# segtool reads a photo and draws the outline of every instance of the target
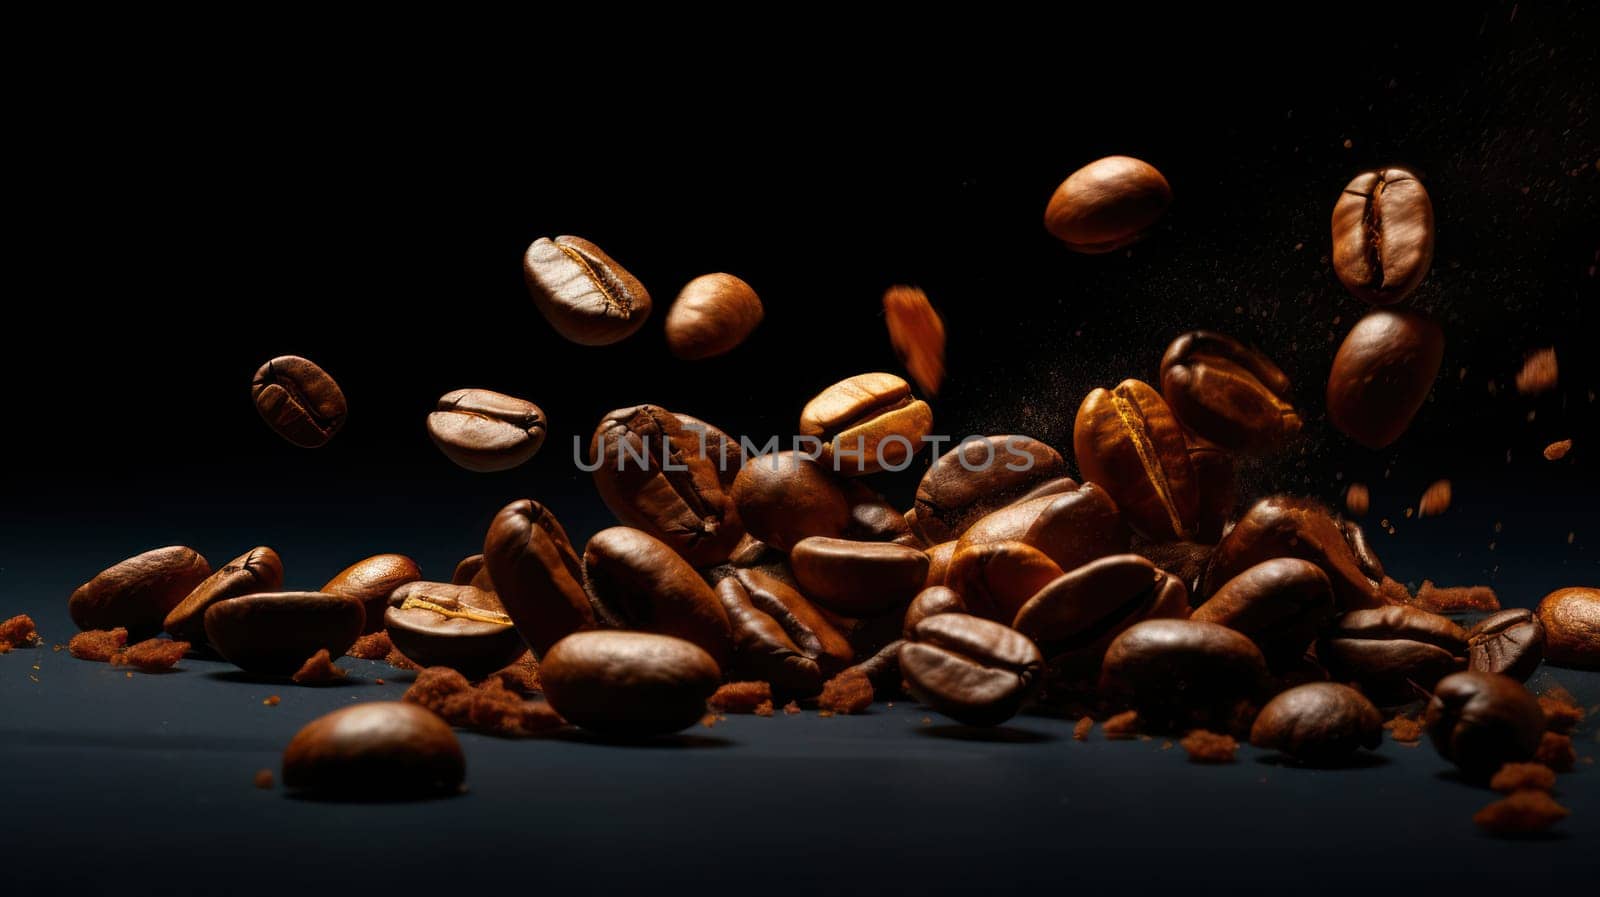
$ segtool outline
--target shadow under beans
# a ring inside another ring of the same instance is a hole
[[[1300,769],[1314,771],[1356,770],[1382,768],[1393,763],[1390,759],[1379,754],[1367,751],[1358,751],[1344,759],[1336,762],[1315,763],[1299,761],[1285,754],[1270,752],[1257,757],[1256,762],[1265,765],[1286,769]]]
[[[370,684],[369,680],[348,676],[340,677],[321,682],[295,683],[290,676],[277,676],[252,673],[241,670],[226,670],[207,674],[209,678],[224,682],[258,685],[278,685],[299,688],[339,688],[360,686]]]
[[[611,747],[657,749],[697,749],[726,748],[735,746],[736,742],[721,737],[682,733],[641,738],[631,738],[602,735],[575,728],[563,728],[538,737],[550,740]]]
[[[469,791],[464,787],[458,790],[442,792],[405,793],[388,795],[357,793],[328,793],[312,791],[288,790],[284,792],[284,798],[298,802],[332,804],[363,805],[388,805],[412,803],[427,803],[457,799],[466,795]]]
[[[1478,778],[1465,775],[1459,769],[1449,768],[1435,773],[1435,778],[1441,781],[1486,792],[1494,792],[1489,786],[1488,777]]]
[[[953,724],[949,725],[924,726],[913,729],[919,736],[949,740],[990,743],[1032,744],[1058,741],[1057,737],[1047,733],[1029,729],[1023,729],[1009,726],[981,727]]]

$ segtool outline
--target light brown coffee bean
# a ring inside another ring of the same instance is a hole
[[[812,399],[802,411],[799,426],[801,435],[821,440],[820,464],[841,476],[856,476],[886,469],[896,471],[904,469],[921,449],[923,440],[932,430],[932,413],[927,403],[913,396],[905,380],[888,373],[867,373],[836,383]]]
[[[765,309],[755,291],[744,281],[730,274],[714,273],[694,278],[682,289],[668,311],[665,323],[665,335],[669,349],[678,359],[699,360],[724,354],[731,351],[744,341],[762,321]]]
[[[388,597],[398,588],[407,583],[421,580],[422,574],[417,564],[411,558],[398,554],[380,554],[356,562],[333,577],[319,591],[330,594],[352,598],[362,603],[366,617],[365,632],[369,633],[381,630]]]
[[[533,402],[485,389],[457,389],[439,398],[435,411],[427,416],[427,429],[430,437],[445,456],[463,468],[477,472],[496,472],[515,468],[530,459],[542,447],[547,427],[543,411]]]
[[[1600,589],[1589,587],[1566,587],[1552,592],[1543,598],[1537,611],[1546,633],[1546,656],[1551,664],[1580,669],[1600,669]]]
[[[82,630],[103,630],[126,628],[131,639],[147,638],[161,631],[167,615],[212,573],[211,568],[203,556],[186,546],[167,546],[131,557],[103,571],[76,589],[69,598],[68,609],[74,623]]]
[[[1074,449],[1083,477],[1105,489],[1132,528],[1156,540],[1192,540],[1199,514],[1199,482],[1195,476],[1183,430],[1162,397],[1146,383],[1128,379],[1113,389],[1093,389],[1080,405],[1074,425]]]
[[[1126,246],[1142,237],[1164,214],[1172,199],[1171,187],[1159,171],[1148,163],[1126,156],[1110,156],[1095,161],[1074,172],[1054,192],[1045,211],[1045,228],[1074,251],[1089,254],[1107,253]]]
[[[258,369],[252,381],[252,398],[263,420],[284,439],[300,447],[317,448],[329,442],[343,426],[348,416],[348,403],[338,384],[319,366],[307,359],[297,356],[280,356],[269,361]]]
[[[1333,210],[1333,267],[1340,281],[1351,294],[1374,304],[1387,305],[1399,301],[1412,292],[1426,276],[1432,261],[1434,240],[1434,217],[1430,198],[1416,175],[1404,168],[1389,168],[1360,173],[1346,186]]]
[[[799,541],[812,536],[839,537],[850,524],[850,505],[841,485],[823,466],[799,452],[785,451],[750,459],[739,472],[731,492],[740,520],[751,534],[779,551],[787,552]]]
[[[1065,491],[1022,500],[987,515],[971,525],[957,542],[957,553],[977,544],[1004,541],[1019,541],[1037,548],[1064,570],[1070,570],[1097,558],[1126,551],[1129,543],[1129,531],[1115,505],[1104,490],[1095,484],[1088,483]]]
[[[1016,540],[973,544],[956,552],[951,560],[945,583],[963,598],[968,613],[1009,625],[1019,609],[1043,587],[1062,575],[1062,569],[1044,553],[1028,544]]]
[[[283,568],[281,560],[274,550],[265,546],[260,546],[234,559],[196,586],[165,618],[164,627],[175,639],[201,645],[205,641],[204,612],[215,602],[242,595],[280,590],[283,582]]]
[[[558,333],[570,341],[583,345],[608,345],[626,338],[644,324],[652,309],[651,297],[640,282],[593,243],[574,236],[559,236],[554,239],[540,238],[530,245],[524,256],[525,281],[536,307]]]

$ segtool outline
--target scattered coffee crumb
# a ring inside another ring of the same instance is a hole
[[[866,675],[857,669],[852,668],[846,670],[825,683],[817,702],[823,713],[857,714],[864,711],[871,705],[874,695],[873,688]]]
[[[1442,515],[1448,510],[1452,502],[1452,489],[1451,482],[1447,479],[1441,479],[1428,486],[1420,500],[1418,510],[1418,517],[1426,517]]]
[[[1547,731],[1542,734],[1540,743],[1535,754],[1535,760],[1560,773],[1572,772],[1576,761],[1576,754],[1570,736]]]
[[[396,669],[408,671],[420,670],[422,668],[406,657],[396,649],[390,651],[385,658],[385,662]]]
[[[1550,443],[1543,451],[1544,458],[1550,461],[1557,461],[1563,459],[1570,451],[1574,442],[1570,439]]]
[[[1212,732],[1202,729],[1197,729],[1190,732],[1180,741],[1191,762],[1223,764],[1234,762],[1239,743],[1231,736]]]
[[[1354,482],[1348,486],[1345,496],[1345,503],[1347,511],[1353,516],[1361,517],[1368,513],[1370,506],[1370,497],[1368,488],[1364,483]]]
[[[444,703],[449,698],[472,691],[472,685],[464,676],[454,669],[446,667],[431,667],[420,672],[412,685],[402,697],[403,701],[416,703],[450,720],[443,712]]]
[[[1544,348],[1530,353],[1526,358],[1522,367],[1515,377],[1516,389],[1524,395],[1536,395],[1554,389],[1558,383],[1558,372],[1557,357],[1553,348]]]
[[[1380,595],[1385,602],[1389,604],[1399,605],[1412,603],[1413,597],[1403,584],[1385,575],[1380,582],[1379,587]]]
[[[832,718],[836,714],[830,710],[819,710],[818,716],[822,718]]]
[[[726,717],[713,712],[709,712],[701,718],[701,723],[706,729],[714,728],[719,722],[724,721]]]
[[[755,715],[763,717],[773,717],[775,709],[772,700],[760,702],[753,711]]]
[[[361,636],[346,653],[352,658],[368,660],[385,660],[393,650],[392,643],[386,631],[380,631]]]
[[[120,627],[110,630],[93,630],[82,632],[72,637],[68,644],[68,651],[76,658],[90,661],[107,662],[126,646],[128,634],[125,628]]]
[[[1174,746],[1174,742],[1167,740],[1162,743],[1160,750],[1165,751],[1171,750]]]
[[[270,695],[262,701],[263,705],[268,706],[278,706],[281,702],[280,696],[276,695]]]
[[[1479,827],[1491,834],[1499,836],[1514,836],[1538,833],[1546,830],[1569,814],[1568,810],[1543,791],[1527,790],[1514,793],[1505,798],[1485,806],[1474,815],[1473,820]]]
[[[453,726],[504,737],[526,737],[564,725],[564,720],[543,700],[527,700],[507,687],[501,679],[492,677],[476,688],[457,671],[446,667],[433,667],[421,671],[410,689],[403,695],[402,700],[418,704],[434,712]]]
[[[130,670],[129,672],[125,672],[125,678],[131,679],[133,678],[133,674]]]
[[[140,642],[112,656],[109,661],[112,665],[123,666],[131,666],[143,672],[160,672],[169,670],[177,664],[189,650],[190,642],[156,638]]]
[[[1078,741],[1086,741],[1092,731],[1094,724],[1094,720],[1087,715],[1080,718],[1075,725],[1073,731],[1073,738]]]
[[[1401,715],[1391,719],[1384,724],[1384,728],[1388,730],[1393,741],[1408,746],[1415,746],[1419,743],[1424,732],[1424,726],[1421,720]]]
[[[270,769],[262,768],[255,773],[253,781],[256,788],[266,790],[274,788],[274,775]]]
[[[1583,720],[1585,713],[1583,709],[1569,692],[1560,686],[1554,686],[1538,696],[1539,703],[1545,714],[1548,730],[1561,734],[1571,734]]]
[[[538,662],[530,650],[513,663],[491,675],[488,679],[497,679],[509,690],[525,695],[542,695],[542,685]]]
[[[1556,774],[1551,768],[1540,763],[1507,763],[1491,778],[1490,787],[1496,791],[1509,794],[1519,791],[1530,790],[1549,792],[1553,791],[1556,781]]]
[[[1437,587],[1429,580],[1424,580],[1415,598],[1415,606],[1436,613],[1455,613],[1499,610],[1501,606],[1493,589],[1487,586]]]
[[[376,685],[382,686],[386,684],[385,679],[381,678],[376,678],[374,681]]]
[[[1133,737],[1136,733],[1139,722],[1137,711],[1129,710],[1111,717],[1102,723],[1102,734],[1109,739],[1125,739]]]
[[[769,683],[762,681],[729,682],[721,686],[708,700],[708,704],[711,709],[725,713],[742,714],[755,713],[760,706],[764,704],[770,708],[772,699],[772,691]]]
[[[346,675],[346,671],[334,665],[328,649],[320,649],[317,653],[307,660],[300,669],[291,678],[294,683],[300,685],[316,685],[325,684],[342,678]]]
[[[787,715],[795,715],[801,713],[801,709],[796,701],[792,700],[783,706],[783,712]]]
[[[27,614],[21,614],[10,618],[0,623],[0,642],[11,647],[29,647],[37,645],[41,642],[33,620]]]
[[[7,654],[12,650],[12,643],[5,641],[0,641],[0,655]]]

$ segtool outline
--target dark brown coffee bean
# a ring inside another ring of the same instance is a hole
[[[423,582],[411,582],[400,587],[390,596],[384,618],[386,630],[394,646],[406,657],[422,667],[449,666],[475,682],[511,664],[526,651],[527,647],[495,595],[469,585]]]
[[[932,413],[927,403],[913,396],[906,381],[889,373],[867,373],[838,382],[810,400],[801,412],[799,434],[821,440],[820,463],[828,470],[842,476],[855,476],[887,469],[893,471],[903,470],[922,447],[923,440],[932,430]]]
[[[644,324],[652,309],[651,297],[639,281],[590,241],[571,236],[559,236],[554,239],[540,238],[530,245],[524,256],[525,281],[536,307],[558,333],[570,341],[583,345],[608,345],[626,338]]]
[[[903,618],[902,633],[906,639],[910,639],[917,623],[928,617],[943,613],[969,613],[960,593],[943,585],[933,585],[925,588],[914,597]]]
[[[553,645],[540,661],[541,680],[551,706],[566,720],[603,736],[634,738],[677,732],[696,724],[706,712],[705,702],[721,682],[721,670],[708,653],[691,643],[668,635],[605,630],[572,634]]]
[[[1103,489],[1091,483],[1066,491],[1023,500],[987,515],[970,526],[957,543],[957,553],[976,544],[1004,541],[1019,541],[1037,548],[1064,570],[1070,570],[1097,558],[1125,552],[1129,543],[1129,532],[1116,507]]]
[[[1537,668],[1543,657],[1546,639],[1544,628],[1537,614],[1527,608],[1513,608],[1494,613],[1475,624],[1468,633],[1469,667],[1473,671],[1499,673],[1525,682]]]
[[[860,662],[846,670],[845,674],[855,672],[866,677],[873,688],[875,698],[881,700],[905,694],[903,678],[899,663],[899,655],[901,647],[906,644],[906,640],[895,640]]]
[[[1095,161],[1074,172],[1054,192],[1045,211],[1045,228],[1055,237],[1077,252],[1092,254],[1111,252],[1137,241],[1163,216],[1172,199],[1171,188],[1159,171],[1148,163],[1126,156],[1109,156]]]
[[[1442,678],[1466,667],[1467,633],[1446,618],[1413,607],[1393,606],[1354,611],[1339,617],[1325,633],[1318,646],[1318,658],[1339,681],[1357,681],[1374,700],[1385,703],[1403,703],[1417,698]]]
[[[315,719],[297,733],[286,748],[281,762],[284,787],[315,797],[376,800],[414,799],[459,793],[465,776],[465,761],[459,742],[447,722],[417,704],[398,702],[368,702],[340,709]]]
[[[1486,779],[1506,763],[1523,762],[1533,757],[1545,727],[1545,718],[1538,702],[1521,684],[1503,675],[1473,671],[1453,674],[1438,682],[1426,712],[1425,721],[1430,739],[1441,756],[1458,766],[1464,775],[1473,779]]]
[[[611,618],[626,628],[683,638],[705,650],[719,665],[725,665],[733,650],[733,636],[725,610],[710,586],[684,559],[662,542],[641,530],[614,526],[596,533],[585,546],[584,559],[587,581],[596,602],[607,610]]]
[[[1063,574],[1062,569],[1041,551],[1022,541],[981,542],[958,550],[951,560],[945,583],[963,598],[969,613],[1009,625],[1019,609],[1043,587]]]
[[[1334,615],[1334,598],[1331,583],[1321,568],[1306,560],[1295,558],[1276,558],[1252,566],[1228,581],[1209,599],[1192,612],[1190,619],[1223,625],[1245,634],[1255,642],[1274,669],[1284,669],[1300,661],[1322,627]]]
[[[1370,312],[1352,328],[1335,355],[1327,386],[1326,400],[1330,421],[1342,432],[1364,446],[1377,450],[1395,442],[1405,431],[1431,391],[1443,357],[1444,337],[1439,325],[1419,312],[1387,309]]]
[[[1549,593],[1540,603],[1538,613],[1546,635],[1546,657],[1552,665],[1582,669],[1600,669],[1600,589],[1588,587],[1567,587]]]
[[[812,536],[796,544],[790,554],[790,563],[804,595],[840,613],[860,615],[901,608],[922,588],[927,576],[928,559],[925,553],[917,549],[890,543],[871,543]]]
[[[1216,544],[1233,518],[1237,500],[1237,480],[1233,458],[1227,451],[1191,433],[1186,433],[1190,462],[1199,485],[1199,507],[1195,530],[1195,541],[1208,545]]]
[[[1172,411],[1184,425],[1204,439],[1232,452],[1266,452],[1277,448],[1300,431],[1301,419],[1291,402],[1288,377],[1265,355],[1224,334],[1208,331],[1193,331],[1176,338],[1161,360],[1161,392]]]
[[[480,553],[463,558],[456,567],[452,575],[451,584],[464,585],[471,584],[484,569],[484,555]]]
[[[320,650],[327,650],[331,658],[340,658],[362,632],[366,616],[361,602],[353,598],[318,592],[279,592],[254,594],[228,599],[211,605],[203,617],[208,641],[225,659],[249,673],[289,676]]]
[[[917,548],[921,547],[920,541],[913,536],[905,515],[888,502],[883,496],[858,480],[845,480],[844,484],[845,492],[850,505],[850,520],[843,537],[850,540],[876,542],[892,542]]]
[[[810,697],[821,691],[823,684],[851,663],[854,654],[846,638],[801,594],[780,580],[748,568],[721,580],[715,592],[729,618],[734,638],[734,654],[729,673],[734,677],[769,682],[777,694]]]
[[[561,525],[547,509],[532,500],[514,501],[499,512],[488,529],[484,546],[485,566],[500,601],[533,651],[541,657],[556,642],[570,633],[597,626],[596,614],[583,587],[583,571],[577,555]]]
[[[166,616],[213,572],[204,557],[192,549],[182,546],[167,546],[131,557],[103,571],[76,589],[69,598],[68,609],[74,623],[82,630],[106,630],[122,627],[128,630],[129,637],[136,640],[150,637],[161,631]]]
[[[272,548],[260,546],[234,559],[196,586],[165,618],[164,628],[175,639],[201,645],[205,641],[204,614],[211,605],[219,601],[252,593],[276,591],[283,587],[283,567],[280,558]]]
[[[732,496],[740,519],[750,533],[780,551],[787,552],[799,541],[812,536],[839,537],[850,523],[850,505],[841,485],[822,465],[798,452],[785,451],[750,459],[743,467],[733,485]]]
[[[1101,558],[1066,573],[1046,584],[1017,610],[1012,625],[1035,642],[1048,658],[1063,658],[1068,666],[1085,669],[1097,668],[1110,642],[1129,627],[1145,619],[1186,617],[1188,610],[1188,591],[1178,579],[1138,555],[1124,554]]]
[[[762,321],[764,312],[760,298],[746,282],[730,274],[715,273],[694,278],[682,289],[668,311],[665,323],[665,333],[668,346],[673,355],[683,360],[698,360],[724,354],[734,349],[746,339]]]
[[[1381,582],[1385,576],[1385,571],[1381,561],[1373,551],[1362,527],[1353,520],[1341,519],[1339,525],[1359,569],[1368,580],[1374,582]]]
[[[546,421],[542,410],[532,402],[484,389],[459,389],[441,396],[435,410],[427,416],[427,429],[430,437],[447,458],[465,469],[477,472],[497,472],[517,467],[531,458],[541,448],[546,432]]]
[[[1000,435],[965,441],[937,459],[923,476],[916,493],[914,508],[918,533],[931,544],[956,539],[976,520],[1017,500],[1042,484],[1061,478],[1066,465],[1058,452],[1038,440],[1018,435]]]
[[[1106,650],[1101,676],[1101,687],[1126,698],[1138,712],[1141,722],[1159,728],[1212,724],[1229,719],[1239,701],[1251,699],[1266,678],[1265,661],[1253,642],[1238,632],[1216,624],[1176,619],[1155,619],[1136,623],[1117,636]]]
[[[344,425],[348,412],[346,398],[336,382],[321,368],[307,359],[297,356],[280,356],[264,364],[255,373],[252,384],[252,397],[261,416],[272,429],[286,440],[300,447],[315,448],[326,444]]]
[[[1382,606],[1384,601],[1379,592],[1379,581],[1369,577],[1351,545],[1345,530],[1324,506],[1311,500],[1279,494],[1262,499],[1252,506],[1218,544],[1211,557],[1202,585],[1202,595],[1209,598],[1225,583],[1256,564],[1278,557],[1295,557],[1310,561],[1321,568],[1332,584],[1338,610],[1351,610]]]
[[[1199,483],[1194,474],[1183,430],[1162,397],[1146,383],[1129,379],[1112,389],[1094,389],[1081,403],[1074,424],[1074,450],[1083,477],[1106,490],[1130,526],[1147,537],[1158,540],[1191,540],[1195,534],[1199,513]]]
[[[921,620],[913,630],[914,641],[903,642],[899,652],[900,668],[915,698],[941,713],[969,726],[995,726],[1015,716],[1038,685],[1043,667],[1043,657],[1033,643],[1021,634],[1001,624],[964,614],[944,613]]]
[[[928,587],[945,584],[949,567],[958,544],[955,540],[934,545],[925,551],[929,558],[929,569],[928,576],[924,583],[924,588]]]
[[[1189,590],[1191,603],[1199,601],[1201,580],[1215,546],[1191,542],[1154,542],[1135,536],[1131,541],[1129,552],[1145,558],[1158,568],[1172,574]]]
[[[732,500],[724,486],[718,453],[711,448],[708,432],[686,428],[679,417],[655,405],[642,405],[612,411],[602,420],[591,441],[595,484],[607,506],[624,522],[662,540],[696,566],[711,566],[725,561],[745,534]]]
[[[1257,747],[1279,751],[1302,763],[1318,766],[1333,766],[1348,762],[1359,748],[1376,750],[1382,742],[1383,718],[1376,706],[1357,690],[1344,685],[1322,681],[1297,686],[1279,694],[1264,707],[1251,728],[1250,741]]]
[[[1332,220],[1334,270],[1342,284],[1352,295],[1377,305],[1387,305],[1403,299],[1421,283],[1431,266],[1434,241],[1434,218],[1430,199],[1417,176],[1404,168],[1389,168],[1360,173],[1346,186],[1334,208]]]
[[[398,554],[382,554],[363,559],[348,567],[327,582],[319,591],[324,593],[352,598],[361,602],[366,615],[365,633],[375,632],[383,628],[383,618],[389,596],[402,585],[421,580],[422,574],[416,563],[408,557]]]

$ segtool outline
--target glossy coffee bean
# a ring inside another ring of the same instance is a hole
[[[1376,750],[1382,742],[1383,718],[1376,706],[1357,690],[1337,683],[1315,682],[1294,687],[1279,694],[1264,707],[1253,723],[1249,739],[1257,747],[1278,751],[1302,763],[1317,766],[1333,766],[1348,762],[1359,748]]]
[[[1495,613],[1481,620],[1468,631],[1469,668],[1474,671],[1504,674],[1524,683],[1537,668],[1544,655],[1546,639],[1544,628],[1537,614],[1527,608],[1512,608]]]
[[[1009,625],[1020,608],[1042,588],[1063,574],[1062,569],[1041,551],[1025,543],[1016,541],[974,543],[952,556],[945,583],[962,597],[969,613]]]
[[[731,492],[731,487],[743,464],[743,451],[738,441],[720,429],[694,416],[674,411],[679,424],[699,441],[696,453],[710,460],[716,470],[724,492]]]
[[[529,401],[484,389],[459,389],[443,395],[426,421],[429,436],[445,456],[463,468],[477,472],[497,472],[517,467],[531,458],[542,446],[546,433],[546,420],[541,408]]]
[[[1129,543],[1129,532],[1116,506],[1103,489],[1091,483],[1065,491],[1023,500],[986,515],[970,526],[957,543],[957,552],[988,542],[1019,541],[1037,548],[1064,570],[1070,570],[1097,558],[1126,551]]]
[[[583,587],[583,572],[580,561],[563,528],[553,515],[539,503],[524,499],[507,504],[492,521],[484,542],[485,565],[498,597],[526,642],[540,658],[556,642],[570,633],[597,626],[596,614]]]
[[[361,601],[343,596],[316,592],[279,592],[254,594],[228,599],[211,605],[203,617],[208,641],[225,659],[251,674],[287,676],[296,672],[310,658],[324,648],[332,658],[340,658],[362,632],[366,617]]]
[[[1385,571],[1381,561],[1373,550],[1363,528],[1353,520],[1339,519],[1339,526],[1358,568],[1366,579],[1372,582],[1381,582],[1385,576]]]
[[[1402,435],[1429,395],[1443,359],[1444,337],[1439,325],[1419,312],[1404,310],[1377,310],[1363,317],[1350,331],[1336,353],[1327,383],[1326,400],[1330,421],[1342,432],[1367,448],[1380,449],[1392,443]]]
[[[809,697],[820,692],[824,683],[850,664],[854,656],[850,644],[825,616],[788,584],[760,572],[746,569],[721,579],[715,592],[729,618],[734,638],[734,653],[729,672],[733,678],[769,682],[777,694]]]
[[[1346,186],[1334,208],[1332,222],[1334,271],[1350,293],[1373,304],[1386,305],[1402,300],[1422,282],[1431,265],[1434,241],[1434,218],[1430,198],[1417,176],[1404,168],[1389,168],[1360,173]]]
[[[814,536],[839,537],[850,524],[850,505],[839,481],[820,464],[799,452],[785,451],[750,459],[739,472],[731,491],[737,512],[748,532],[779,551],[786,552],[802,539]]]
[[[1089,254],[1110,252],[1136,242],[1163,216],[1172,199],[1171,188],[1159,171],[1148,163],[1126,156],[1110,156],[1095,161],[1074,172],[1054,192],[1045,211],[1045,228],[1074,251]]]
[[[1090,392],[1079,407],[1074,425],[1074,450],[1083,478],[1106,490],[1130,526],[1147,537],[1159,540],[1190,540],[1195,533],[1199,512],[1199,483],[1193,471],[1183,430],[1162,397],[1146,383],[1129,379],[1110,390],[1098,388]]]
[[[943,613],[968,613],[966,606],[960,594],[953,589],[940,585],[926,587],[914,597],[903,618],[902,633],[905,639],[910,640],[917,623],[928,617]]]
[[[403,655],[421,667],[449,666],[475,682],[509,665],[526,651],[527,647],[495,595],[469,585],[425,582],[411,582],[400,587],[390,596],[383,620],[391,642]]]
[[[1100,558],[1057,577],[1043,587],[1016,611],[1012,626],[1030,638],[1052,659],[1063,658],[1069,665],[1081,668],[1097,668],[1110,642],[1129,627],[1146,619],[1184,618],[1188,611],[1188,591],[1176,577],[1155,567],[1150,561],[1137,555],[1123,554]]]
[[[1191,433],[1186,433],[1190,462],[1199,485],[1199,506],[1195,529],[1194,541],[1213,546],[1221,537],[1227,526],[1233,520],[1238,497],[1235,464],[1229,452]]]
[[[891,542],[920,548],[920,541],[913,536],[905,515],[888,502],[883,496],[858,480],[846,480],[843,485],[850,504],[850,520],[843,535],[845,539],[874,542]]]
[[[709,654],[690,642],[669,636],[650,633],[603,630],[571,634],[551,647],[541,659],[540,673],[548,702],[565,720],[593,732],[610,737],[637,738],[676,732],[696,724],[706,712],[705,702],[721,682],[721,670]]]
[[[822,441],[820,463],[834,474],[849,477],[880,471],[904,469],[922,446],[922,439],[932,431],[932,414],[928,404],[912,395],[908,382],[890,373],[868,373],[842,380],[817,395],[803,408],[798,429],[801,435]]]
[[[1265,661],[1253,642],[1240,633],[1216,624],[1176,619],[1157,619],[1138,622],[1118,635],[1106,650],[1101,675],[1101,687],[1130,701],[1143,721],[1158,727],[1211,723],[1227,718],[1239,701],[1249,699],[1259,690],[1266,676]]]
[[[459,742],[447,722],[419,705],[401,702],[369,702],[346,707],[312,720],[293,737],[282,756],[282,776],[285,787],[314,797],[340,799],[391,800],[424,798],[459,793],[465,776],[465,761]]]
[[[1320,629],[1334,616],[1334,598],[1331,583],[1322,569],[1309,561],[1296,558],[1275,558],[1250,567],[1228,581],[1210,598],[1192,612],[1190,619],[1223,625],[1243,633],[1256,643],[1274,669],[1282,669],[1301,661]]]
[[[324,593],[352,598],[362,603],[365,613],[365,633],[375,632],[383,628],[383,618],[389,596],[402,585],[421,580],[422,574],[417,564],[409,557],[392,553],[372,556],[352,564],[328,581],[319,591]]]
[[[1263,354],[1224,334],[1208,331],[1193,331],[1176,338],[1161,360],[1161,393],[1172,411],[1184,425],[1204,439],[1232,452],[1265,452],[1277,448],[1300,431],[1301,419],[1291,402],[1288,377]]]
[[[627,527],[612,527],[596,533],[585,546],[584,562],[590,588],[596,602],[625,628],[683,638],[704,650],[720,665],[725,665],[733,649],[733,636],[725,610],[710,586],[690,564],[661,541],[640,530]]]
[[[76,589],[69,598],[68,609],[73,622],[82,630],[106,630],[122,627],[128,629],[130,639],[144,639],[160,632],[168,614],[211,574],[211,569],[204,557],[192,549],[182,546],[168,546],[139,554],[106,569]]]
[[[526,284],[536,307],[558,333],[570,341],[583,345],[608,345],[626,338],[644,324],[652,309],[651,297],[640,282],[593,243],[574,236],[559,236],[555,239],[539,238],[526,251],[523,265]]]
[[[1546,635],[1546,657],[1552,665],[1582,669],[1600,669],[1600,589],[1588,587],[1567,587],[1549,593],[1540,603],[1538,613]]]
[[[1016,501],[1042,484],[1063,477],[1066,464],[1056,450],[1035,439],[1018,435],[1000,435],[965,441],[934,461],[921,479],[915,496],[916,530],[930,544],[956,539],[973,523],[988,514]]]
[[[914,696],[940,713],[969,726],[995,726],[1013,717],[1037,687],[1043,670],[1043,657],[1033,643],[1016,631],[995,622],[959,613],[944,613],[921,620],[913,630],[913,640],[904,642],[899,651],[899,666]]]
[[[656,405],[641,405],[609,412],[594,432],[590,449],[594,462],[600,465],[594,472],[596,486],[607,506],[625,523],[657,537],[696,566],[711,566],[725,561],[744,536],[731,496],[724,487],[718,453],[710,450],[709,431],[686,428],[678,416]]]
[[[481,552],[462,559],[457,565],[452,575],[451,583],[458,585],[467,585],[472,583],[484,569],[484,556]]]
[[[665,323],[665,334],[668,347],[675,357],[686,360],[698,360],[724,354],[734,349],[746,339],[762,321],[765,309],[755,291],[744,281],[730,274],[714,273],[694,278],[682,289],[669,309]]]
[[[846,672],[856,672],[866,677],[873,688],[875,700],[888,700],[905,693],[903,677],[899,662],[900,649],[907,642],[902,639],[897,639],[848,669]]]
[[[309,360],[298,356],[279,356],[258,368],[252,382],[252,398],[262,418],[276,433],[295,445],[307,448],[320,447],[332,439],[345,423],[348,413],[347,401],[338,384],[321,368]]]
[[[1130,542],[1129,552],[1145,558],[1158,568],[1172,574],[1190,591],[1191,604],[1201,600],[1199,591],[1204,572],[1215,547],[1209,544],[1190,542],[1155,542],[1135,536]]]
[[[929,568],[928,575],[924,583],[924,587],[945,584],[949,567],[959,543],[953,541],[936,544],[925,551],[929,558]]]
[[[1480,672],[1460,672],[1447,677],[1437,683],[1425,716],[1425,722],[1430,739],[1441,756],[1455,764],[1468,778],[1486,779],[1506,763],[1527,761],[1534,755],[1545,727],[1545,718],[1538,702],[1520,683],[1503,675]]]
[[[1408,606],[1391,606],[1353,611],[1335,620],[1318,644],[1318,658],[1337,680],[1359,682],[1364,690],[1378,702],[1401,703],[1415,699],[1447,675],[1467,667],[1468,634],[1445,617]]]
[[[804,594],[828,608],[844,614],[861,615],[903,607],[922,588],[927,576],[928,559],[925,553],[917,549],[890,543],[871,543],[812,536],[796,544],[790,554],[790,564]]]
[[[252,593],[276,591],[283,587],[283,567],[280,558],[273,549],[262,545],[237,557],[202,581],[165,617],[163,628],[177,640],[200,644],[205,641],[204,612],[215,602]]]
[[[1249,508],[1215,548],[1202,581],[1202,596],[1209,597],[1228,581],[1261,562],[1280,557],[1295,557],[1313,562],[1327,574],[1332,585],[1338,610],[1351,610],[1382,606],[1378,580],[1366,575],[1371,565],[1359,559],[1349,540],[1347,532],[1325,507],[1311,500],[1285,495],[1265,497]]]

